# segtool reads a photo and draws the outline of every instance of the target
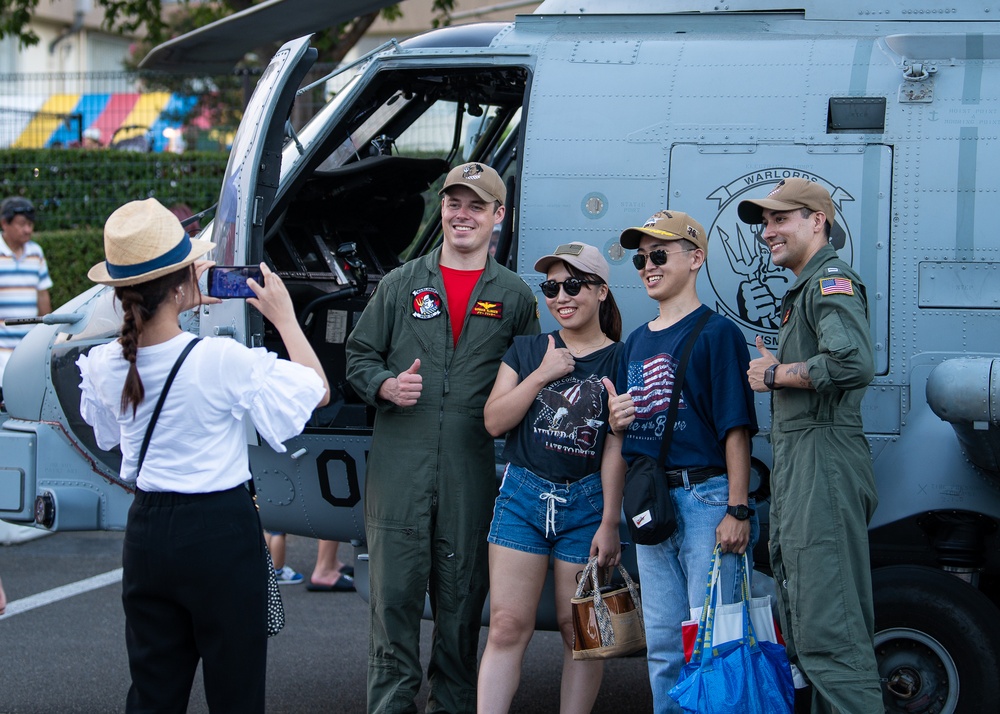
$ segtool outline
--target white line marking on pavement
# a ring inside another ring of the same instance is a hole
[[[27,597],[9,602],[4,615],[0,615],[0,620],[50,604],[121,581],[122,575],[122,567],[114,570]]]

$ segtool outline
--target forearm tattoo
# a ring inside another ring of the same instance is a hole
[[[809,389],[813,388],[813,384],[809,376],[807,363],[803,362],[798,362],[785,365],[785,372],[786,378],[794,382],[788,385],[795,388],[804,388]]]

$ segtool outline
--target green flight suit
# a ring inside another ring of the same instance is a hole
[[[429,592],[435,625],[428,674],[431,689],[426,711],[474,712],[476,708],[477,660],[481,615],[489,585],[487,536],[497,491],[494,442],[484,425],[483,411],[504,354],[516,335],[539,333],[537,301],[524,281],[489,257],[482,276],[474,288],[458,343],[454,344],[438,249],[385,275],[347,341],[348,381],[365,401],[377,408],[372,444],[366,467],[365,512],[371,584],[368,701],[369,712],[413,712],[422,677],[419,650],[420,623],[426,597]],[[382,382],[409,368],[418,357],[423,388],[417,405],[403,408],[376,398]]]
[[[865,289],[856,273],[826,245],[808,263],[782,301],[777,358],[781,364],[805,362],[815,390],[787,388],[772,392],[772,434],[774,468],[771,476],[770,553],[779,598],[782,628],[790,656],[813,686],[813,712],[840,712],[844,714],[871,714],[884,712],[873,647],[874,618],[867,527],[878,502],[869,447],[864,433],[859,405],[875,372]]]

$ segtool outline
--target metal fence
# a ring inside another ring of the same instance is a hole
[[[226,151],[241,117],[241,111],[260,73],[255,70],[244,70],[226,76],[186,77],[145,72],[36,73],[0,74],[0,148],[55,149],[82,147],[181,153],[188,149]],[[307,95],[296,105],[296,111],[308,117],[319,107],[310,107]],[[307,81],[329,72],[330,66],[315,66]]]

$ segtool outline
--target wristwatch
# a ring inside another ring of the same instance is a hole
[[[731,505],[727,505],[726,512],[738,520],[745,521],[751,516],[755,514],[755,511],[746,505],[741,504],[735,506]]]
[[[775,373],[778,363],[775,363],[766,368],[763,380],[766,387],[770,390],[775,390],[782,389],[782,387],[775,385]]]

